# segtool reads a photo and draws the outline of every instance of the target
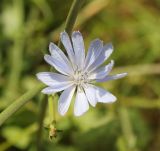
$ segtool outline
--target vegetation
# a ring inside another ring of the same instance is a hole
[[[70,22],[66,23],[66,18],[72,4],[73,0],[1,0],[0,3],[0,110],[2,113],[0,115],[0,151],[66,151],[107,151],[159,151],[160,145],[160,82],[159,78],[160,72],[160,22],[159,18],[160,10],[160,0],[136,0],[132,1],[126,0],[83,0],[83,5],[77,5]],[[58,45],[59,39],[59,33],[65,29],[70,33],[71,30],[80,30],[84,36],[86,48],[87,49],[90,41],[96,38],[102,39],[105,43],[112,42],[114,46],[114,52],[106,64],[113,58],[115,61],[115,67],[113,73],[128,72],[128,76],[123,79],[102,83],[101,86],[113,93],[118,99],[116,103],[112,104],[98,104],[95,108],[91,108],[83,117],[74,117],[73,112],[73,106],[71,106],[66,116],[62,117],[57,112],[57,108],[58,94],[54,95],[48,103],[48,97],[39,92],[44,86],[36,79],[35,74],[42,71],[49,71],[50,67],[45,62],[43,58],[44,54],[48,53],[48,47],[50,40]],[[50,139],[49,134],[56,122],[56,129],[63,131],[57,132],[57,137]],[[75,24],[74,23],[78,12],[78,17]]]

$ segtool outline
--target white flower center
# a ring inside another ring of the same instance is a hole
[[[85,72],[76,70],[74,74],[74,78],[73,76],[74,80],[73,78],[74,84],[75,84],[80,87],[82,87],[86,84],[89,83],[90,80],[88,78],[88,74]]]

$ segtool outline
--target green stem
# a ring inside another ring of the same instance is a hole
[[[83,0],[74,0],[68,14],[65,25],[65,31],[70,35],[71,32],[74,26],[76,19],[78,15],[78,13],[81,7],[83,2],[85,1]],[[58,45],[61,46],[61,43],[60,40]]]
[[[9,106],[3,111],[1,112],[0,117],[0,126],[10,117],[18,110],[23,106],[29,101],[30,101],[30,99],[34,97],[44,86],[44,84],[40,84],[38,85],[32,89],[27,92],[19,98],[16,100]]]
[[[52,98],[55,96],[50,95],[48,98],[49,112],[50,123],[48,124],[52,124],[55,120],[55,111],[54,106],[55,108],[54,104],[54,101],[56,101]]]
[[[70,34],[72,30],[75,23],[76,19],[78,15],[79,9],[80,11],[81,6],[84,1],[85,0],[74,0],[74,1],[71,7],[68,15],[66,20],[65,29],[68,34]]]

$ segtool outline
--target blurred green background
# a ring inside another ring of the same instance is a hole
[[[104,41],[104,43],[111,42],[113,43],[115,50],[111,57],[106,63],[113,59],[115,60],[115,67],[113,73],[128,72],[128,76],[122,79],[101,84],[102,87],[107,89],[119,98],[115,104],[98,104],[95,108],[91,108],[83,117],[74,117],[73,112],[73,107],[70,107],[69,111],[65,117],[60,117],[56,112],[57,128],[64,131],[51,141],[48,139],[48,130],[44,128],[48,121],[48,109],[46,114],[42,131],[42,138],[38,131],[41,108],[43,104],[41,97],[42,94],[38,94],[20,110],[8,120],[0,129],[0,151],[54,151],[90,151],[160,151],[160,56],[160,0],[86,0],[79,14],[74,30],[80,30],[84,36],[86,48],[87,49],[90,41],[98,37]],[[43,57],[45,53],[48,53],[48,45],[50,41],[58,43],[59,37],[59,33],[64,30],[64,23],[73,0],[0,0],[0,112],[4,109],[16,99],[39,83],[35,76],[36,73],[42,71],[49,71],[49,66],[44,62]],[[41,141],[41,147],[37,147]]]

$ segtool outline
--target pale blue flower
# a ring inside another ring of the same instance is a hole
[[[41,72],[37,74],[37,78],[48,86],[48,87],[42,90],[42,93],[47,94],[52,94],[58,92],[63,91],[59,99],[58,104],[58,110],[61,115],[64,115],[67,111],[70,105],[72,98],[75,92],[76,94],[74,108],[74,115],[79,116],[86,112],[89,108],[89,104],[94,107],[96,106],[97,102],[107,103],[111,103],[116,101],[116,97],[109,92],[99,87],[93,85],[93,81],[102,82],[118,79],[123,77],[127,75],[127,73],[124,73],[111,76],[109,74],[114,64],[113,60],[107,65],[101,66],[108,58],[111,54],[113,50],[112,44],[108,44],[104,45],[102,41],[98,39],[93,40],[90,45],[88,51],[87,55],[85,57],[85,50],[84,45],[83,38],[80,32],[77,31],[72,33],[71,40],[66,32],[62,32],[60,36],[62,44],[63,44],[67,52],[67,57],[60,48],[57,47],[54,43],[50,43],[49,48],[51,55],[45,55],[44,57],[45,61],[56,69],[60,73],[46,72]]]

